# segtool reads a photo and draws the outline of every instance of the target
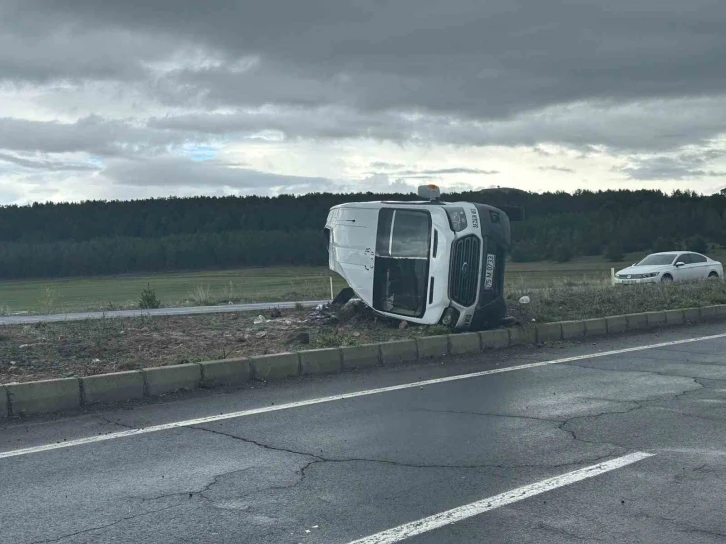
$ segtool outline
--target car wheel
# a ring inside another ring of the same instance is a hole
[[[708,277],[708,279],[714,280],[712,279],[719,279],[719,276],[717,272],[711,272]]]
[[[674,281],[674,279],[670,274],[666,274],[662,276],[661,283],[670,283]]]

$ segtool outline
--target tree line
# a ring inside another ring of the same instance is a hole
[[[315,194],[301,196],[257,197],[204,197],[70,203],[37,203],[30,206],[0,206],[0,278],[79,276],[253,266],[290,265],[326,265],[327,256],[321,231],[330,207],[343,202],[375,200],[416,200],[416,195],[372,194]],[[629,191],[593,191],[534,193],[508,189],[444,194],[447,201],[469,201],[524,208],[526,219],[512,223],[512,259],[517,261],[566,260],[583,255],[601,255],[614,261],[625,252],[685,247],[699,252],[706,243],[726,245],[726,195],[702,196],[693,192]]]

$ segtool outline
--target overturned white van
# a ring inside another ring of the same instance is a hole
[[[505,259],[510,243],[510,220],[506,213],[497,208],[483,204],[466,202],[442,202],[437,186],[419,186],[419,196],[428,200],[416,201],[380,201],[341,204],[330,209],[324,230],[329,256],[329,268],[343,277],[356,295],[379,314],[420,324],[443,324],[455,329],[482,329],[498,326],[507,313],[503,294]]]

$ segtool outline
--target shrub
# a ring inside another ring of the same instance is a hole
[[[197,285],[193,290],[190,295],[190,299],[197,305],[203,306],[211,304],[212,300],[211,288],[207,285]]]
[[[686,241],[687,250],[702,254],[708,252],[708,245],[704,237],[700,235],[697,235],[690,238]]]
[[[149,284],[147,284],[147,288],[142,292],[139,307],[143,309],[155,309],[160,308],[161,304],[160,300],[156,296],[155,290],[151,289]]]

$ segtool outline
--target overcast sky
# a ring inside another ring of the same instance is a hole
[[[0,204],[178,195],[272,194],[324,191],[404,191],[430,181],[449,189],[507,186],[536,191],[619,188],[691,189],[710,194],[726,185],[726,3],[720,0],[611,0],[604,2],[573,0],[303,0],[227,1],[209,0],[0,0]]]

